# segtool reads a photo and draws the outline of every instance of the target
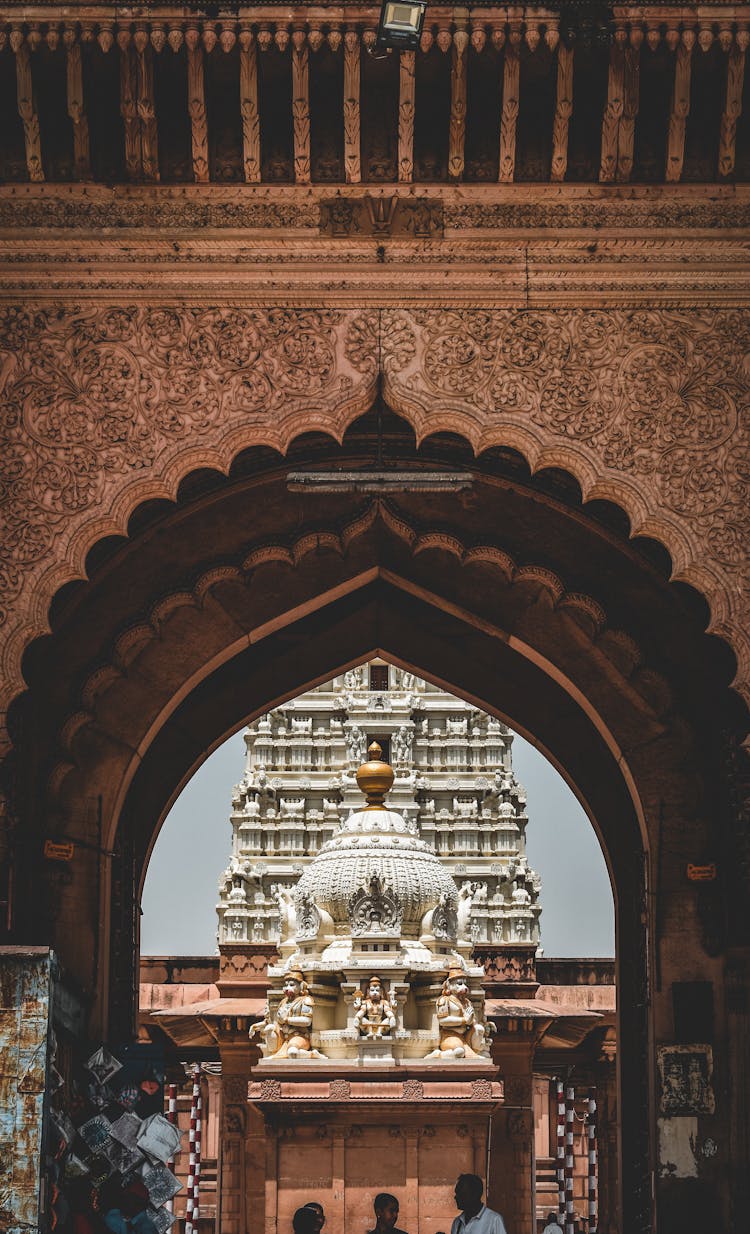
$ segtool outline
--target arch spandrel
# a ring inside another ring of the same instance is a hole
[[[46,631],[50,600],[63,583],[84,575],[85,554],[100,537],[126,531],[128,516],[142,500],[174,496],[181,479],[198,466],[227,471],[237,452],[263,444],[284,452],[296,436],[319,431],[340,440],[349,424],[373,402],[380,351],[388,403],[414,426],[418,439],[445,430],[465,436],[477,452],[494,445],[513,445],[534,467],[563,466],[577,478],[585,498],[607,498],[626,509],[634,533],[658,537],[672,554],[675,576],[699,588],[711,605],[712,630],[728,639],[738,659],[737,690],[750,697],[750,642],[745,632],[744,577],[748,520],[744,491],[749,452],[742,414],[750,393],[750,311],[730,309],[566,310],[322,310],[90,305],[81,308],[0,309],[0,388],[6,410],[2,448],[6,555],[1,567],[4,608],[0,637],[4,710],[22,688],[21,657],[30,640]]]

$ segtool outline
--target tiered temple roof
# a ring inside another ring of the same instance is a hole
[[[470,918],[470,937],[475,944],[538,944],[540,881],[525,856],[526,797],[512,770],[512,733],[499,721],[404,670],[383,664],[357,667],[256,720],[246,731],[247,759],[244,777],[234,790],[232,806],[232,858],[220,882],[219,942],[276,942],[281,919],[294,912],[293,888],[308,864],[362,799],[354,776],[370,741],[378,739],[396,773],[388,803],[433,847],[455,881],[461,912]]]

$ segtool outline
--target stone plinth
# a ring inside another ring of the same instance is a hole
[[[339,1234],[368,1229],[373,1225],[373,1198],[380,1190],[392,1191],[400,1201],[399,1225],[413,1234],[433,1234],[437,1230],[448,1230],[455,1213],[452,1190],[459,1172],[485,1172],[489,1118],[503,1106],[503,1086],[492,1063],[469,1062],[444,1068],[428,1064],[366,1070],[351,1079],[351,1067],[310,1063],[260,1064],[247,1090],[252,1111],[260,1111],[266,1125],[265,1206],[265,1234],[290,1229],[294,1209],[314,1198],[322,1203],[327,1215],[326,1234]]]

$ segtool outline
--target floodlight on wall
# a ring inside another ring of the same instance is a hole
[[[427,5],[425,0],[384,0],[380,14],[376,44],[376,48],[392,48],[408,50],[416,50],[419,46]]]

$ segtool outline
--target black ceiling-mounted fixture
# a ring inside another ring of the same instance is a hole
[[[607,44],[611,42],[614,28],[613,12],[609,4],[600,0],[568,0],[559,7],[560,21],[559,26],[560,36],[567,45],[576,43],[583,47]]]
[[[416,50],[419,46],[427,5],[426,0],[384,0],[381,9],[375,47],[382,50],[391,49]]]

